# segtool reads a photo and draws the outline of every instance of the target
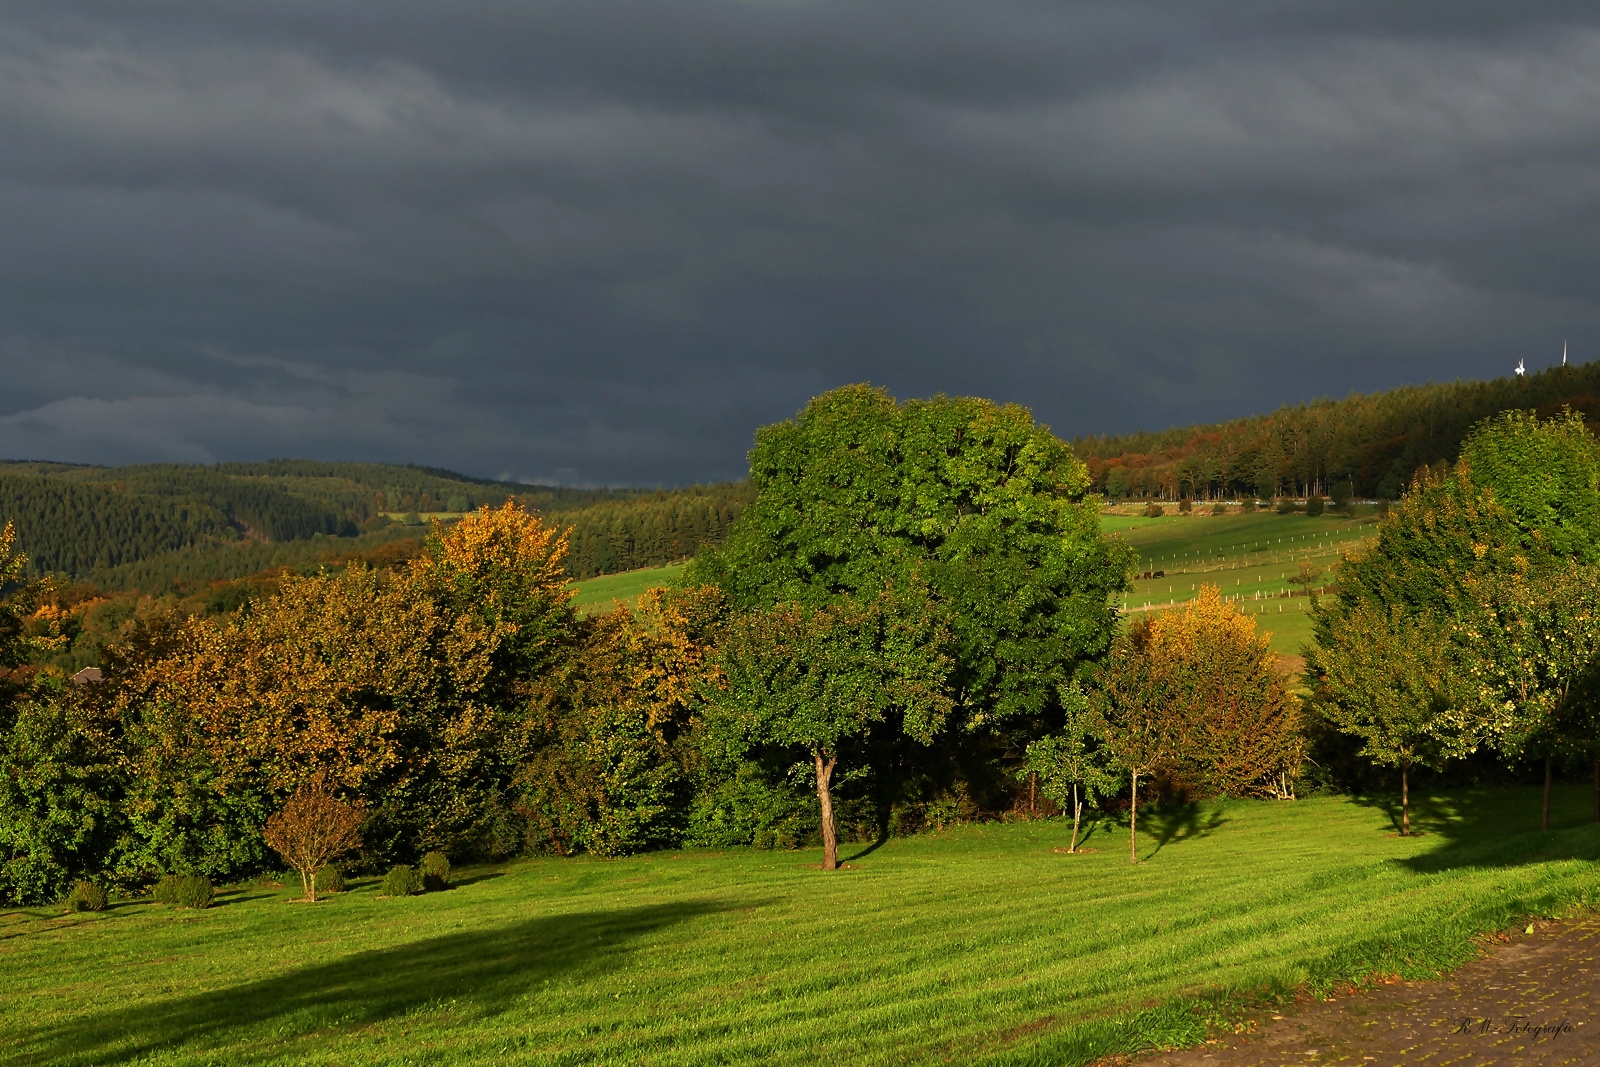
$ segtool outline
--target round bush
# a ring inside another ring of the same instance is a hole
[[[214,897],[214,889],[209,879],[203,876],[184,876],[178,879],[175,904],[180,908],[206,909],[212,904]]]
[[[1146,517],[1161,517],[1164,513],[1164,509],[1160,504],[1150,503],[1147,507],[1145,513]]]
[[[1291,514],[1297,511],[1297,503],[1292,499],[1285,498],[1278,502],[1276,509],[1279,514]]]
[[[447,856],[443,852],[431,851],[422,858],[420,865],[420,873],[424,889],[430,891],[439,891],[447,888],[450,884],[451,866]]]
[[[414,869],[406,865],[395,865],[386,875],[383,882],[383,893],[391,897],[408,896],[421,891],[421,879]]]
[[[314,880],[314,888],[317,893],[339,893],[345,891],[341,873],[336,866],[329,864],[321,868],[317,873]]]
[[[178,888],[182,878],[177,874],[166,874],[157,883],[153,892],[154,902],[171,905],[176,905],[178,901]]]
[[[1323,514],[1325,501],[1322,496],[1318,494],[1312,494],[1307,498],[1306,507],[1306,514],[1310,516],[1319,516]]]
[[[98,912],[104,910],[108,903],[108,893],[104,888],[87,881],[79,881],[70,893],[66,901],[68,910],[75,912]]]

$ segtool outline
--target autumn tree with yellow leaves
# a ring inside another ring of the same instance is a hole
[[[1118,640],[1108,660],[1097,672],[1095,698],[1105,741],[1129,777],[1133,802],[1130,821],[1130,857],[1137,862],[1135,838],[1139,779],[1161,776],[1195,795],[1283,796],[1304,756],[1300,705],[1268,645],[1269,635],[1257,632],[1255,621],[1224,600],[1216,586],[1206,584],[1195,599],[1181,608],[1135,621]]]

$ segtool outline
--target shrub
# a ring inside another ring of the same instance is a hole
[[[74,912],[98,912],[104,910],[108,903],[108,894],[104,888],[88,881],[79,881],[71,891],[66,902],[68,910]]]
[[[1179,502],[1178,509],[1181,514],[1187,514],[1191,513],[1193,506],[1192,500],[1188,498],[1182,498]]]
[[[1349,508],[1354,498],[1354,490],[1353,483],[1347,479],[1336,483],[1332,486],[1331,495],[1334,508],[1342,511]]]
[[[345,891],[341,873],[334,864],[327,864],[317,871],[314,881],[316,893],[337,893]]]
[[[166,874],[158,882],[153,892],[153,898],[155,902],[169,905],[176,905],[178,901],[178,888],[182,878],[177,874]]]
[[[1165,512],[1160,504],[1151,503],[1146,507],[1145,514],[1148,517],[1160,517]]]
[[[1312,494],[1307,498],[1306,507],[1306,513],[1310,516],[1319,516],[1323,514],[1324,510],[1324,498],[1318,494]]]
[[[392,867],[385,877],[382,886],[384,894],[391,897],[407,896],[420,892],[422,887],[420,878],[414,869],[405,865],[397,865]]]
[[[429,891],[438,891],[446,888],[450,885],[451,865],[449,859],[443,852],[431,851],[422,858],[419,870],[423,888]]]
[[[1227,513],[1228,507],[1225,503],[1217,502],[1211,506],[1211,513],[1214,515],[1223,515]]]
[[[203,909],[208,908],[214,901],[214,889],[209,879],[203,876],[191,876],[180,877],[177,882],[174,904],[179,908]]]
[[[1278,502],[1276,509],[1279,514],[1291,514],[1297,511],[1297,506],[1294,500],[1286,498]]]
[[[332,794],[326,774],[320,772],[295,792],[284,805],[282,810],[268,819],[263,832],[265,839],[300,875],[306,899],[315,902],[319,873],[335,858],[361,845],[359,827],[365,815],[365,807],[361,802],[345,803]]]

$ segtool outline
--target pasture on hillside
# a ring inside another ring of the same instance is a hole
[[[669,585],[684,569],[685,564],[678,563],[654,568],[647,568],[591,578],[575,582],[570,587],[578,592],[572,603],[575,609],[582,615],[603,614],[612,610],[619,604],[631,607],[635,605],[639,596],[652,587]]]
[[[1236,599],[1241,610],[1256,617],[1260,628],[1272,634],[1271,648],[1280,655],[1296,656],[1311,637],[1308,599],[1298,594],[1285,598],[1301,560],[1308,560],[1322,572],[1318,585],[1329,583],[1343,553],[1353,549],[1376,531],[1370,515],[1347,516],[1329,512],[1319,517],[1258,512],[1214,516],[1197,511],[1191,515],[1168,514],[1156,518],[1109,515],[1100,518],[1103,531],[1121,537],[1139,552],[1139,573],[1163,570],[1163,578],[1138,579],[1119,602],[1124,611],[1134,613],[1179,605],[1195,597],[1202,582],[1218,585],[1225,596]]]
[[[1137,580],[1118,603],[1127,613],[1182,604],[1195,596],[1202,581],[1220,585],[1227,596],[1241,598],[1240,609],[1257,617],[1261,629],[1272,634],[1271,648],[1280,655],[1295,656],[1311,637],[1307,598],[1282,596],[1301,559],[1307,559],[1324,572],[1318,583],[1328,582],[1342,552],[1354,547],[1373,532],[1371,517],[1283,515],[1267,512],[1218,516],[1169,514],[1156,518],[1102,515],[1102,530],[1123,538],[1140,553],[1139,571],[1164,570],[1162,579]],[[579,592],[573,603],[581,614],[604,613],[621,603],[631,607],[648,587],[669,584],[683,569],[682,563],[587,579],[571,585]]]
[[[1069,828],[1060,820],[977,825],[846,849],[847,870],[818,872],[815,851],[658,852],[620,860],[534,859],[462,872],[456,888],[419,897],[379,899],[372,879],[322,904],[292,903],[288,889],[257,885],[228,892],[207,912],[124,901],[99,914],[63,914],[56,908],[0,912],[6,981],[0,989],[0,1059],[13,1064],[711,1064],[1082,1064],[1106,1053],[1194,1043],[1275,998],[1391,975],[1428,976],[1474,955],[1473,936],[1600,901],[1600,828],[1590,822],[1587,789],[1559,789],[1556,831],[1537,834],[1538,794],[1529,788],[1423,797],[1417,812],[1425,837],[1395,837],[1391,798],[1231,801],[1140,812],[1142,864],[1129,865],[1125,824],[1094,827],[1085,855],[1059,855]]]

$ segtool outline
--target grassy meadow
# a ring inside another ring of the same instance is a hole
[[[580,614],[601,614],[614,609],[620,603],[632,607],[641,594],[651,587],[666,585],[684,570],[685,564],[679,563],[590,578],[572,583],[578,594],[572,603]]]
[[[1114,515],[1102,516],[1102,529],[1123,538],[1139,552],[1139,572],[1164,571],[1163,578],[1139,579],[1121,601],[1127,611],[1157,610],[1192,599],[1203,582],[1218,585],[1224,594],[1239,599],[1241,609],[1258,617],[1260,627],[1272,635],[1271,648],[1280,655],[1295,656],[1311,638],[1307,599],[1282,597],[1303,558],[1324,571],[1323,583],[1342,555],[1373,533],[1371,516],[1342,516],[1329,512],[1314,518],[1303,514],[1281,515],[1271,512],[1234,513],[1217,517],[1197,511],[1190,515],[1169,514],[1154,518]]]
[[[849,869],[824,875],[815,852],[663,852],[619,860],[541,859],[463,871],[456,888],[418,898],[380,899],[371,881],[316,906],[293,902],[290,890],[268,886],[223,893],[216,908],[198,913],[127,901],[99,914],[62,915],[58,908],[0,913],[0,1061],[13,1064],[815,1064],[1081,1064],[1109,1052],[1194,1043],[1262,999],[1389,974],[1426,976],[1472,956],[1473,935],[1584,907],[1600,898],[1600,828],[1590,822],[1587,789],[1559,789],[1555,832],[1539,834],[1536,790],[1421,797],[1417,819],[1426,836],[1397,838],[1388,798],[1219,803],[1140,813],[1142,864],[1128,864],[1125,824],[1097,826],[1083,856],[1057,854],[1070,828],[1059,820],[971,826],[843,850]]]

